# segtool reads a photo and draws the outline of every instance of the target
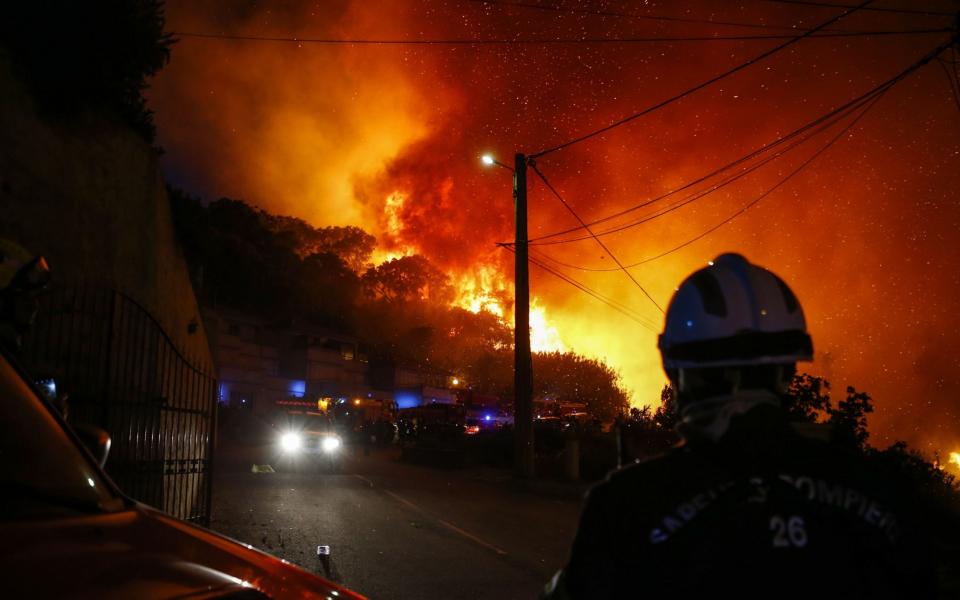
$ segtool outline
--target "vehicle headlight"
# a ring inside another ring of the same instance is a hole
[[[340,438],[331,437],[327,437],[322,440],[322,448],[325,452],[330,453],[334,452],[340,447],[341,443]]]
[[[293,433],[286,433],[280,438],[281,449],[286,452],[296,452],[301,446],[302,441],[300,435]]]

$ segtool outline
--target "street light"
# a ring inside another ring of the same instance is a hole
[[[513,168],[495,159],[493,155],[489,154],[485,154],[481,156],[481,162],[486,166],[493,166],[495,165],[512,171]]]

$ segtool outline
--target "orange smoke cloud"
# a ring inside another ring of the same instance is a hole
[[[245,199],[281,214],[296,214],[311,222],[341,225],[364,223],[368,217],[354,199],[353,180],[379,173],[400,150],[430,132],[429,111],[405,74],[371,53],[352,48],[318,52],[316,47],[207,42],[183,37],[175,47],[171,63],[158,80],[151,94],[151,103],[161,108],[156,117],[164,145],[172,151],[167,164],[197,190],[213,195]],[[336,15],[313,14],[313,18],[293,6],[238,13],[239,3],[172,3],[168,8],[168,27],[183,31],[211,31],[227,20],[231,28],[332,36],[362,19],[349,10]]]
[[[195,192],[244,198],[274,212],[299,216],[315,224],[357,224],[379,237],[379,260],[418,251],[451,274],[464,307],[509,313],[512,257],[494,244],[512,238],[513,209],[508,171],[481,168],[478,155],[491,150],[509,164],[513,151],[537,151],[653,104],[769,48],[774,42],[730,42],[697,44],[431,47],[328,46],[182,39],[151,93],[169,177]],[[960,420],[954,400],[960,392],[960,320],[954,301],[960,294],[960,254],[955,251],[960,220],[960,156],[956,143],[957,116],[946,81],[933,65],[918,72],[884,97],[869,116],[806,170],[734,221],[682,250],[631,271],[664,308],[680,279],[723,251],[737,251],[784,276],[804,305],[818,352],[811,371],[830,377],[839,396],[847,383],[874,394],[877,410],[870,423],[877,444],[900,437],[929,449],[960,439]],[[583,218],[598,218],[663,193],[784,134],[893,75],[938,41],[928,36],[810,40],[626,127],[541,159],[538,164]],[[170,3],[169,29],[279,36],[363,38],[539,37],[732,34],[709,25],[646,22],[470,3],[390,2],[373,9],[363,2],[256,4],[224,2]],[[552,343],[607,360],[620,370],[638,405],[657,402],[663,378],[655,341],[663,316],[622,273],[577,270],[551,265],[642,315],[642,326],[532,266],[532,290],[556,335]],[[659,254],[709,229],[778,182],[828,138],[822,137],[728,187],[654,221],[604,238],[611,250],[626,264]],[[630,10],[808,27],[835,14],[830,9],[779,5],[692,2],[682,14],[668,6]],[[530,237],[576,224],[530,174]],[[611,268],[613,259],[590,240],[535,248],[555,260],[596,269]],[[874,13],[850,17],[844,25],[852,30],[943,26],[934,18]]]

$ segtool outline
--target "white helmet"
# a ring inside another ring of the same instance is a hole
[[[710,266],[694,273],[679,286],[668,307],[664,332],[659,336],[659,344],[665,369],[784,364],[813,359],[812,341],[806,330],[805,318],[797,298],[786,284],[772,272],[751,264],[740,254],[723,254],[711,262]]]

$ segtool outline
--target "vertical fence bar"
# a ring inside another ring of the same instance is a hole
[[[175,499],[175,514],[181,517],[183,513],[184,495],[184,488],[180,474],[183,455],[182,416],[183,416],[182,405],[186,387],[185,384],[186,370],[182,362],[177,362],[177,384],[175,402],[175,423],[174,427],[175,435],[175,441],[173,467],[173,479],[175,483],[176,490]]]
[[[214,474],[214,454],[218,432],[218,425],[217,421],[219,405],[219,393],[217,380],[209,377],[210,389],[207,402],[208,406],[207,433],[207,440],[205,488],[205,525],[209,527],[212,519],[213,482]]]
[[[143,443],[142,432],[149,415],[142,397],[142,370],[145,359],[145,348],[144,331],[147,324],[143,318],[136,318],[132,324],[131,355],[129,375],[129,385],[127,402],[132,415],[131,424],[132,445],[131,460],[136,467],[136,473],[137,485],[143,498],[151,498],[149,481],[150,477],[149,466],[143,462]],[[148,504],[155,505],[155,501],[151,499]]]
[[[100,420],[101,426],[105,429],[109,426],[108,417],[109,408],[115,395],[113,391],[112,377],[114,372],[112,368],[112,358],[115,347],[115,336],[116,304],[117,296],[115,292],[110,291],[105,294],[108,300],[106,313],[107,319],[107,326],[106,339],[103,345],[104,352],[101,358],[104,367],[101,388],[101,397]]]

